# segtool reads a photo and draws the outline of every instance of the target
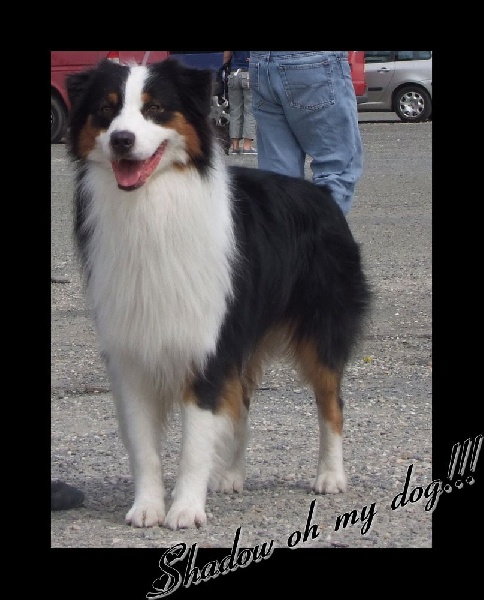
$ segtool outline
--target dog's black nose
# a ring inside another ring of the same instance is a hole
[[[126,155],[133,149],[135,141],[135,136],[132,132],[125,130],[121,131],[116,131],[111,134],[111,141],[110,139],[111,146],[116,154],[119,156]]]

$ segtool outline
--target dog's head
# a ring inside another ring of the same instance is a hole
[[[111,170],[120,188],[127,191],[139,188],[152,176],[170,168],[184,168],[192,166],[202,170],[210,163],[212,134],[209,116],[211,105],[213,76],[211,71],[185,67],[172,58],[146,67],[137,65],[125,66],[104,60],[91,70],[71,75],[67,78],[67,90],[71,106],[68,139],[69,153],[73,159],[98,163]]]

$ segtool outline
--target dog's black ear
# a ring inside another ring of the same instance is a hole
[[[106,75],[123,68],[107,59],[103,59],[94,66],[84,71],[71,74],[66,77],[66,88],[69,101],[73,107],[80,103],[91,83],[98,74],[101,76]]]
[[[169,58],[155,66],[155,69],[159,69],[165,76],[167,75],[176,83],[177,91],[184,106],[189,107],[200,115],[206,117],[210,114],[214,83],[214,75],[211,70],[194,68],[185,66],[178,60],[174,58]]]
[[[211,101],[214,89],[214,75],[211,70],[199,69],[188,69],[181,72],[181,76],[182,90],[191,100],[194,104],[194,108],[201,114],[206,117],[210,114],[211,106]]]
[[[92,70],[78,73],[69,74],[66,78],[66,88],[68,96],[69,101],[71,106],[75,106],[80,100],[83,96],[86,89],[88,88]]]

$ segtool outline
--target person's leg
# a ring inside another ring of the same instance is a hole
[[[251,58],[249,70],[253,104],[253,114],[256,122],[257,136],[258,168],[298,177],[304,177],[304,165],[305,155],[287,122],[282,104],[274,89],[274,78],[280,77],[271,61],[269,52],[251,52]]]
[[[305,52],[282,56],[276,58],[284,93],[280,92],[285,113],[293,132],[302,148],[312,160],[313,181],[318,185],[326,185],[331,189],[333,197],[346,216],[352,205],[355,186],[362,173],[363,162],[362,147],[358,123],[357,105],[346,52]]]
[[[239,151],[239,143],[242,136],[243,112],[243,93],[236,75],[230,74],[228,78],[228,95],[230,110],[229,133],[231,147],[229,148],[233,151]]]
[[[250,152],[253,148],[252,143],[255,138],[256,132],[255,119],[253,114],[252,105],[252,93],[250,87],[249,76],[248,72],[243,72],[240,74],[241,80],[243,96],[243,125],[242,129],[243,145],[243,150]]]
[[[321,162],[321,157],[315,152],[311,165],[314,183],[323,185],[327,183],[332,190],[334,198],[341,208],[346,216],[352,206],[355,187],[362,173],[363,167],[363,151],[358,122],[357,104],[346,52],[336,54],[333,83],[335,91],[336,102],[331,112],[328,112],[326,121],[332,146],[337,149],[337,159],[342,168],[339,174],[328,174],[325,156]]]

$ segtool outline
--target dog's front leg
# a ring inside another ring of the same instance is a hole
[[[226,419],[222,416],[215,414],[209,409],[199,408],[196,403],[185,402],[182,411],[182,441],[180,465],[176,484],[172,494],[173,502],[163,524],[172,529],[177,529],[204,525],[207,519],[205,511],[205,504],[209,477],[212,470],[217,436]]]
[[[161,448],[162,420],[160,411],[161,401],[154,388],[143,380],[139,372],[125,364],[115,365],[111,360],[108,369],[110,373],[122,438],[128,453],[131,471],[134,480],[135,494],[134,502],[126,517],[126,522],[137,527],[151,527],[163,524],[165,513],[164,496],[165,492],[162,475]]]

